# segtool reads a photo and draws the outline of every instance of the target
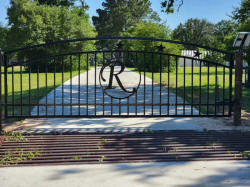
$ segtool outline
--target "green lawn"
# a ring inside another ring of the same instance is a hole
[[[229,99],[229,69],[225,67],[225,76],[223,76],[223,68],[219,67],[217,70],[218,81],[219,85],[217,88],[215,87],[216,83],[216,72],[215,67],[209,67],[209,77],[208,74],[208,67],[201,67],[201,80],[200,77],[200,67],[193,67],[193,77],[192,74],[192,67],[186,67],[185,72],[185,78],[184,75],[184,67],[178,67],[177,80],[177,87],[176,84],[176,71],[169,74],[169,87],[172,92],[177,93],[177,95],[185,99],[189,103],[193,102],[199,110],[199,103],[203,104],[207,104],[207,99],[209,98],[209,104],[214,104],[215,102],[215,97],[217,98],[216,100],[219,101],[223,100],[223,95],[224,93],[224,99]],[[250,112],[250,89],[243,88],[243,111]],[[146,76],[152,79],[153,78],[155,83],[160,83],[160,73],[156,73],[146,72]],[[162,73],[161,80],[162,78],[162,84],[168,89],[168,73]],[[207,106],[202,106],[201,109],[202,113],[207,113]],[[210,114],[214,112],[215,108],[211,106],[208,111]],[[222,111],[222,107],[218,107],[216,111]],[[234,70],[233,72],[233,89],[234,87]],[[216,96],[215,94],[215,89],[219,90],[218,91]],[[193,98],[192,95],[192,83],[193,85]],[[223,93],[223,82],[225,88]],[[208,92],[209,93],[209,97],[206,96]],[[229,109],[225,108],[225,112]],[[130,69],[136,71],[136,70],[132,68]],[[184,81],[185,83],[185,90],[184,87]],[[209,89],[207,88],[209,84]]]
[[[20,67],[15,67],[14,69],[13,80],[12,77],[12,69],[8,67],[8,103],[12,104],[12,100],[14,97],[14,103],[16,104],[20,104],[21,100],[21,93],[22,95],[22,103],[24,104],[28,104],[29,102],[29,93],[30,95],[30,102],[31,104],[35,104],[49,92],[55,88],[53,87],[56,87],[62,84],[62,73],[55,73],[55,86],[54,83],[54,73],[48,73],[47,76],[47,89],[46,86],[46,73],[39,73],[39,79],[37,73],[31,73],[30,76],[30,89],[29,86],[29,73],[24,71],[24,68],[22,68],[23,73],[22,74],[22,83],[20,77],[21,76],[20,71]],[[23,116],[25,114],[29,114],[32,107],[26,107],[22,107]],[[63,79],[64,82],[70,79],[70,72],[64,72]],[[4,102],[4,76],[2,73],[2,102]],[[15,107],[14,112],[15,110],[15,114],[20,114],[21,107]],[[72,73],[72,77],[78,74],[78,71],[73,71]],[[12,114],[12,107],[8,107],[10,114]],[[11,90],[13,89],[12,84],[12,80],[14,83],[14,92]],[[85,71],[81,70],[81,73]],[[21,88],[22,85],[22,89]]]

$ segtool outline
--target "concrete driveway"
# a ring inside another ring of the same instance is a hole
[[[48,104],[64,104],[66,105],[71,103],[77,105],[72,107],[68,106],[47,106],[48,111],[46,114],[46,107],[44,106],[36,107],[32,110],[31,115],[37,115],[39,110],[39,115],[54,115],[52,114],[61,115],[79,115],[87,115],[91,116],[95,115],[144,115],[144,109],[146,115],[161,115],[168,115],[166,114],[175,115],[191,114],[191,109],[194,115],[199,113],[197,109],[189,106],[185,106],[185,109],[180,105],[175,106],[176,103],[180,104],[184,103],[182,98],[162,87],[162,89],[149,78],[146,77],[144,81],[144,76],[132,71],[125,69],[123,73],[119,74],[119,77],[124,87],[130,91],[140,85],[136,93],[128,98],[122,99],[112,99],[109,95],[116,97],[125,97],[131,95],[120,90],[118,82],[114,77],[112,86],[117,88],[108,90],[104,93],[101,85],[106,86],[109,81],[110,71],[105,69],[103,75],[106,80],[106,82],[99,79],[101,67],[98,67],[95,72],[94,68],[78,76],[73,77],[71,80],[66,81],[63,85],[58,87],[48,94]],[[121,104],[121,107],[117,106],[100,106],[103,104]],[[40,100],[40,104],[46,104],[46,96]],[[115,68],[115,74],[119,72],[119,68]],[[168,103],[174,105],[167,107]],[[71,90],[71,81],[72,83],[72,93]],[[80,79],[80,88],[79,85],[79,77]],[[89,106],[85,106],[87,102]],[[162,104],[160,112],[160,104]],[[155,105],[152,108],[152,103]],[[143,107],[145,102],[145,108]],[[133,105],[138,105],[137,107]]]

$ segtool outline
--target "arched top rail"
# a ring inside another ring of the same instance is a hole
[[[171,40],[167,40],[155,38],[134,37],[133,37],[97,37],[93,38],[83,38],[67,40],[63,40],[52,42],[45,43],[31,46],[24,47],[6,51],[3,53],[8,54],[25,50],[28,50],[33,48],[49,46],[50,45],[57,45],[67,43],[71,43],[83,41],[92,41],[109,40],[139,40],[143,41],[160,42],[169,43],[183,45],[201,48],[208,50],[209,50],[226,54],[232,55],[233,53],[226,51],[218,49],[200,45],[196,44],[189,43]]]

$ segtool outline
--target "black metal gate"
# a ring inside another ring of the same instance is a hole
[[[198,45],[166,40],[147,38],[115,37],[107,37],[105,38],[90,38],[62,41],[44,44],[8,51],[4,53],[5,118],[11,118],[16,117],[21,118],[89,117],[152,117],[185,116],[231,116],[232,102],[233,54],[227,52]],[[97,49],[83,48],[91,43],[96,42]],[[72,45],[72,52],[64,51],[65,46]],[[113,43],[108,47],[103,47],[102,41]]]

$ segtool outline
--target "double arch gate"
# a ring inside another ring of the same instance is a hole
[[[231,116],[232,110],[232,96],[233,54],[223,51],[193,44],[189,44],[181,42],[149,38],[121,37],[105,37],[103,38],[88,38],[62,41],[32,46],[5,52],[3,57],[4,65],[4,105],[6,118],[33,118],[80,117],[84,118],[99,117],[164,117],[193,116],[197,117],[210,116]],[[93,50],[93,43],[97,47]],[[92,49],[87,48],[92,45]]]

